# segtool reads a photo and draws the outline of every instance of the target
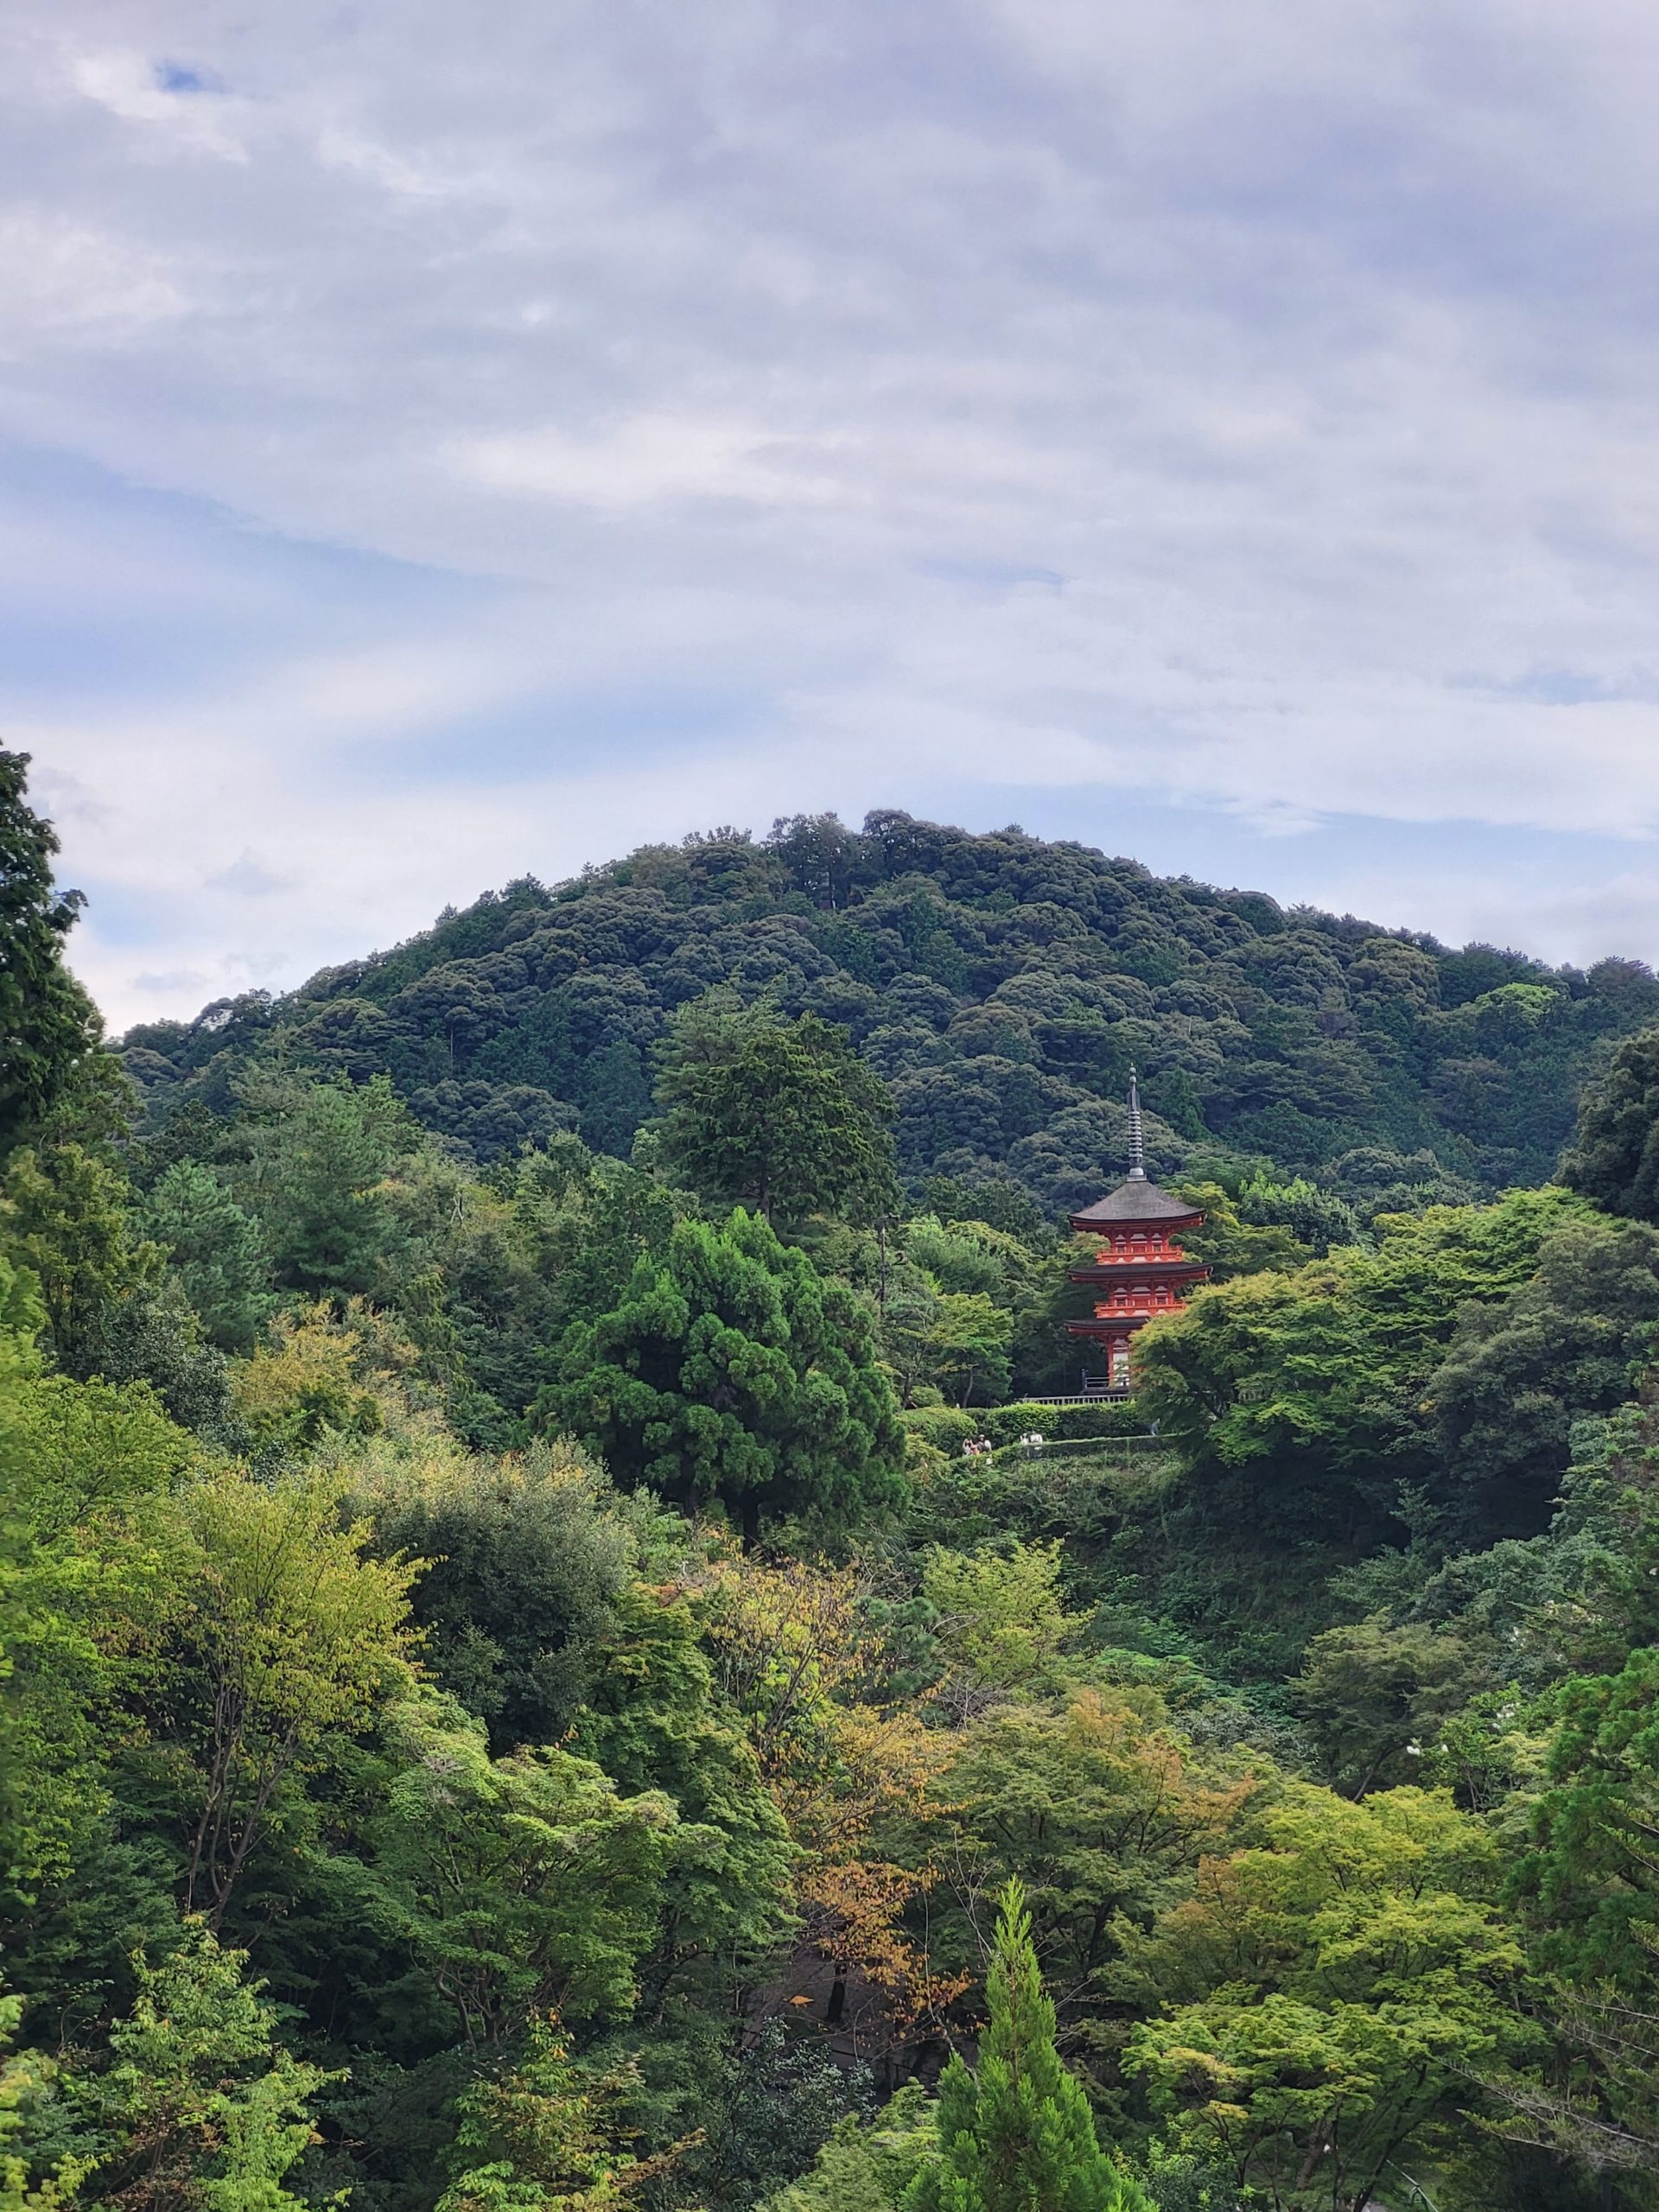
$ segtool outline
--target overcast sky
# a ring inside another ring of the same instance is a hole
[[[26,748],[90,907],[76,958],[117,1025],[299,979],[525,871],[551,880],[648,838],[805,810],[899,805],[985,829],[1012,821],[1200,875],[1566,959],[1659,953],[1659,10],[1642,0],[62,0],[6,10],[0,43],[0,742]]]

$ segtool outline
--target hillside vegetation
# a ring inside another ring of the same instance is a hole
[[[1659,986],[1633,961],[1579,975],[1207,889],[1010,831],[979,839],[890,815],[652,849],[550,892],[526,880],[393,952],[106,1046],[61,955],[76,916],[14,754],[0,762],[0,2212],[1659,2212]],[[1129,1402],[1043,1404],[1079,1380],[1065,1211],[1118,1179],[1128,1067],[1146,1076],[1153,1168],[1198,1210],[1211,1285],[1140,1334]]]
[[[192,1024],[146,1024],[126,1038],[124,1059],[157,1117],[196,1097],[222,1112],[232,1071],[281,1036],[289,1065],[389,1079],[421,1122],[484,1163],[569,1128],[595,1150],[624,1155],[652,1109],[655,1055],[674,1011],[715,987],[845,1027],[866,1062],[893,1087],[898,1164],[907,1179],[1007,1173],[1047,1211],[1087,1204],[1123,1159],[1121,1102],[1131,1064],[1141,1069],[1156,1157],[1166,1174],[1217,1150],[1320,1173],[1369,1211],[1411,1185],[1460,1196],[1545,1179],[1571,1128],[1575,1088],[1602,1045],[1659,1016],[1659,985],[1639,963],[1608,960],[1585,974],[1478,945],[1465,949],[1192,881],[1160,880],[1134,862],[1007,830],[982,837],[884,812],[852,834],[831,817],[782,822],[763,842],[721,830],[637,853],[550,890],[524,878],[394,950],[328,970],[275,1002],[257,993],[209,1007]]]

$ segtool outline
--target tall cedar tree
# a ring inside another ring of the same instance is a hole
[[[915,2177],[904,2199],[905,2212],[1152,2212],[1146,2194],[1102,2152],[1086,2094],[1055,2050],[1055,2008],[1042,1986],[1022,1885],[1012,1878],[1001,1893],[988,1991],[989,2024],[981,2046],[977,2076],[954,2054],[941,2078],[938,2126],[940,2158]]]
[[[877,1363],[868,1314],[843,1282],[821,1275],[804,1251],[782,1244],[765,1220],[738,1209],[722,1228],[687,1219],[675,1225],[663,1254],[641,1256],[615,1308],[572,1324],[560,1346],[560,1378],[537,1394],[531,1424],[549,1433],[569,1433],[593,1447],[625,1486],[647,1485],[688,1510],[717,1499],[753,1535],[762,1517],[815,1511],[852,1522],[903,1502],[902,1437],[890,1388]]]
[[[1659,1224],[1659,1028],[1648,1028],[1625,1039],[1616,1049],[1603,1077],[1584,1092],[1573,1140],[1563,1154],[1560,1172],[1561,1181],[1615,1213]]]
[[[60,892],[54,884],[51,861],[60,845],[54,828],[29,808],[25,795],[29,755],[0,749],[0,1160],[72,1090],[98,1047],[101,1025],[88,997],[62,963],[63,943],[84,902],[79,892]]]
[[[772,1221],[797,1221],[817,1211],[870,1219],[897,1204],[890,1127],[894,1107],[886,1086],[860,1059],[844,1031],[809,1014],[789,1024],[765,1008],[727,1014],[701,1004],[682,1015],[658,1095],[667,1113],[663,1132],[665,1158],[702,1195],[747,1205]]]

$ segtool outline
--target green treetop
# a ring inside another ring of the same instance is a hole
[[[658,1094],[667,1112],[663,1133],[664,1161],[700,1193],[752,1206],[769,1219],[798,1220],[816,1211],[876,1216],[896,1204],[891,1135],[892,1102],[885,1085],[859,1058],[844,1032],[809,1014],[786,1024],[766,1007],[730,1013],[700,1001],[681,1013]]]
[[[60,844],[53,827],[32,810],[24,798],[29,755],[0,750],[0,1160],[73,1088],[96,1054],[100,1035],[99,1020],[86,994],[62,963],[62,944],[82,905],[81,894],[56,889],[50,865]]]
[[[1553,1925],[1548,1943],[1552,1957],[1585,1980],[1603,1979],[1641,1997],[1650,2012],[1659,1978],[1659,1873],[1652,1841],[1659,1827],[1659,1649],[1636,1650],[1618,1673],[1573,1678],[1561,1688],[1546,1789],[1533,1811],[1534,1846],[1518,1868],[1515,1884],[1521,1895],[1535,1898]]]
[[[69,2063],[26,2059],[0,2072],[0,2134],[18,2137],[17,2152],[0,2158],[0,2205],[7,2212],[73,2212],[73,2207],[119,2205],[132,2212],[303,2212],[304,2201],[283,2184],[315,2139],[309,2103],[331,2076],[293,2056],[278,2040],[276,2008],[264,1998],[262,1981],[245,1979],[246,1952],[221,1948],[199,1921],[187,1921],[176,1947],[157,1965],[135,1959],[138,1990],[131,2012],[110,2029],[108,2063],[98,2068],[74,2052]]]
[[[232,1351],[250,1350],[275,1300],[267,1287],[269,1266],[257,1225],[238,1204],[226,1183],[212,1168],[195,1160],[181,1159],[169,1166],[149,1193],[144,1210],[144,1226],[166,1252],[188,1300],[214,1341]]]
[[[954,2055],[941,2078],[938,2126],[940,2156],[915,2177],[904,2198],[905,2212],[1149,2212],[1147,2196],[1101,2150],[1087,2097],[1055,2050],[1055,2006],[1044,1993],[1021,1885],[1012,1878],[1001,1894],[988,1993],[990,2017],[976,2076]]]
[[[3,1194],[0,1192],[0,1249],[15,1268],[27,1268],[35,1281],[44,1309],[49,1350],[60,1369],[82,1377],[107,1370],[106,1339],[114,1310],[158,1274],[162,1255],[156,1246],[136,1236],[129,1207],[131,1193],[120,1170],[96,1152],[73,1142],[45,1148],[20,1147],[8,1163]]]
[[[384,1077],[356,1087],[348,1079],[319,1084],[285,1072],[258,1070],[238,1086],[244,1111],[236,1137],[245,1158],[229,1171],[234,1198],[256,1223],[277,1281],[283,1287],[321,1294],[368,1290],[395,1234],[390,1183],[419,1149],[422,1135]]]
[[[1600,1080],[1586,1088],[1573,1141],[1561,1156],[1560,1180],[1614,1212],[1659,1224],[1659,1028],[1647,1028],[1620,1042]]]
[[[640,2185],[672,2165],[681,2146],[644,2163],[621,2146],[628,2133],[622,2113],[640,2086],[637,2069],[626,2065],[598,2076],[575,2065],[554,2015],[531,2022],[526,2049],[516,2067],[480,2075],[457,2101],[457,2132],[449,2160],[454,2173],[437,2212],[621,2212]]]
[[[675,1225],[663,1254],[642,1256],[614,1309],[573,1324],[561,1344],[560,1379],[540,1392],[532,1415],[540,1428],[574,1434],[597,1450],[617,1478],[629,1486],[644,1484],[684,1506],[718,1499],[753,1532],[761,1516],[823,1510],[849,1519],[900,1501],[902,1446],[891,1388],[876,1363],[869,1317],[846,1285],[821,1276],[804,1251],[783,1245],[763,1218],[738,1210],[722,1229],[688,1219]]]

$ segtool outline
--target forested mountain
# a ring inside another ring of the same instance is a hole
[[[1659,1014],[1659,982],[1637,962],[1607,959],[1586,974],[1478,945],[1453,952],[1428,939],[1149,872],[1071,843],[1045,843],[1013,829],[980,837],[884,812],[852,834],[830,817],[781,822],[763,842],[726,830],[648,849],[550,890],[524,878],[396,950],[325,971],[286,998],[254,994],[208,1007],[193,1024],[145,1024],[125,1039],[124,1065],[145,1091],[152,1124],[194,1096],[222,1112],[234,1067],[281,1037],[289,1065],[365,1079],[384,1071],[423,1125],[485,1163],[560,1128],[624,1157],[651,1107],[656,1055],[674,1011],[717,987],[847,1027],[867,1063],[893,1086],[899,1166],[908,1179],[1009,1173],[1048,1211],[1088,1203],[1122,1159],[1122,1096],[1130,1064],[1140,1066],[1158,1165],[1171,1173],[1221,1152],[1313,1173],[1370,1213],[1413,1185],[1456,1196],[1547,1177],[1571,1128],[1576,1086],[1605,1044]]]
[[[1634,962],[1574,975],[1150,876],[1078,849],[874,817],[857,836],[823,819],[647,851],[551,892],[524,881],[391,954],[127,1039],[124,1074],[61,957],[77,914],[15,755],[0,761],[0,2212],[1659,2212],[1659,1001]],[[1118,1179],[1130,1062],[1147,1076],[1154,1164],[1192,1213],[1208,1284],[1135,1336],[1127,1401],[1076,1403],[1079,1260],[1063,1210]]]

